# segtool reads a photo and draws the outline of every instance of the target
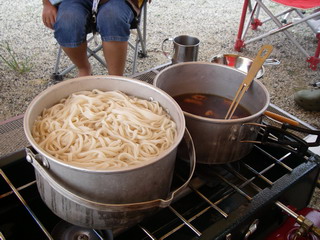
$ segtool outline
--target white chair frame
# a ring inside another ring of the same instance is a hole
[[[254,8],[251,5],[251,0],[244,0],[241,18],[237,37],[235,45],[234,50],[239,51],[248,44],[259,40],[282,31],[286,36],[302,53],[306,57],[306,61],[310,63],[310,68],[316,71],[317,65],[320,61],[319,57],[320,45],[320,33],[316,31],[313,27],[308,21],[309,20],[316,18],[320,16],[320,12],[315,12],[306,16],[302,13],[304,12],[300,9],[287,7],[289,8],[287,10],[277,14],[272,13],[268,8],[263,2],[262,0],[255,0]],[[297,25],[304,22],[306,22],[308,26],[312,29],[319,41],[319,43],[314,55],[312,56],[305,50],[288,30],[288,29]],[[269,21],[273,21],[277,27],[271,30],[256,37],[250,39],[246,39],[247,32],[250,26],[254,29]],[[296,21],[288,23],[287,20],[288,16],[295,12],[300,19]],[[270,17],[262,21],[259,20],[259,15],[261,9]],[[248,21],[245,21],[245,15],[248,8],[250,12],[250,15]],[[278,19],[282,16],[282,20]]]

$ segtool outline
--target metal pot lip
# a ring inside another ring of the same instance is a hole
[[[244,118],[230,119],[218,119],[208,118],[193,114],[189,113],[184,111],[185,116],[189,117],[190,118],[198,120],[196,121],[201,121],[209,123],[220,124],[241,124],[245,122],[249,122],[261,116],[266,110],[269,104],[268,105],[263,108],[263,109],[256,113],[251,115]]]
[[[78,171],[92,173],[99,173],[103,174],[107,173],[114,174],[131,171],[137,170],[150,165],[154,164],[163,158],[168,155],[176,148],[183,138],[184,134],[186,128],[185,117],[182,110],[176,101],[168,94],[164,91],[152,85],[142,81],[126,77],[109,75],[108,76],[100,75],[92,76],[80,77],[66,80],[49,87],[36,96],[30,103],[24,115],[23,123],[25,136],[33,148],[39,153],[46,158],[62,166]],[[118,169],[102,170],[96,170],[83,168],[71,165],[64,162],[54,157],[47,153],[37,144],[32,136],[31,131],[29,127],[30,120],[29,119],[35,104],[43,99],[49,92],[63,88],[65,85],[74,84],[78,84],[87,80],[90,81],[90,79],[97,79],[101,80],[104,79],[108,80],[113,79],[121,81],[129,82],[140,85],[143,87],[149,88],[160,93],[163,96],[173,105],[178,112],[181,125],[176,140],[172,146],[171,146],[159,155],[141,164],[126,167]]]
[[[253,62],[253,59],[235,54],[229,53],[225,53],[227,54],[219,54],[215,56],[212,57],[209,61],[212,63],[223,65],[231,68],[239,70],[244,73],[247,74],[247,72],[240,69],[235,66],[230,66],[223,64],[225,63],[221,63],[217,62],[221,59],[225,59],[224,58],[229,56],[234,57],[235,57],[242,60],[248,64]],[[261,68],[258,72],[256,76],[257,79],[259,79],[264,76],[265,70],[264,66],[261,66]]]
[[[249,116],[243,118],[231,119],[218,119],[208,118],[197,115],[187,112],[183,111],[185,115],[186,116],[193,119],[197,119],[199,121],[218,124],[235,124],[239,123],[240,124],[244,122],[248,122],[261,116],[266,111],[270,104],[270,95],[267,89],[260,81],[255,79],[254,82],[260,86],[262,88],[266,95],[266,102],[264,106],[257,112]]]
[[[266,94],[266,102],[262,109],[257,112],[256,113],[244,118],[232,119],[216,119],[208,118],[193,114],[183,111],[184,115],[188,117],[201,121],[210,123],[223,124],[229,123],[232,124],[247,122],[260,116],[266,111],[270,103],[270,95],[267,89],[258,79],[254,79],[253,82],[259,85],[263,90]],[[196,62],[188,62],[178,63],[170,66],[164,69],[159,73],[157,75],[154,80],[153,85],[157,87],[157,82],[160,75],[167,71],[168,71],[173,68],[176,68],[183,65],[202,65],[215,66],[228,69],[232,69],[232,71],[236,71],[242,73],[243,75],[247,75],[244,72],[232,67],[216,63],[208,62],[204,62],[198,61]]]
[[[209,62],[201,61],[195,61],[191,62],[191,61],[189,62],[184,62],[173,64],[161,70],[155,77],[153,83],[154,86],[157,87],[157,83],[160,76],[169,71],[172,69],[180,67],[186,65],[201,65],[201,66],[205,65],[210,66],[214,66],[219,68],[223,68],[241,73],[245,78],[246,74],[246,73],[236,68],[221,64]]]
[[[153,84],[154,86],[157,80],[161,74],[162,73],[168,71],[173,68],[176,68],[180,66],[187,65],[213,65],[221,67],[227,67],[227,66],[215,63],[208,62],[204,61],[191,61],[187,62],[181,62],[174,64],[168,66],[160,71],[155,77],[154,82],[153,80]],[[239,72],[243,73],[244,72],[240,71]],[[236,70],[239,71],[236,69],[234,70]]]

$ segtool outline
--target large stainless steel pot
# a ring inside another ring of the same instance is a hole
[[[30,104],[25,114],[24,121],[24,129],[27,139],[38,154],[37,158],[41,165],[46,168],[49,175],[64,188],[78,196],[95,202],[111,204],[123,204],[150,201],[155,199],[166,198],[170,189],[178,145],[183,137],[185,130],[185,120],[183,112],[177,103],[165,92],[151,85],[144,82],[123,77],[109,76],[93,76],[91,77],[85,77],[64,81],[48,88],[37,96]],[[172,146],[157,157],[137,166],[132,166],[115,170],[88,170],[69,165],[53,157],[40,148],[32,136],[31,131],[32,126],[35,120],[40,114],[44,108],[50,107],[56,103],[61,99],[66,97],[75,92],[92,89],[109,90],[119,90],[131,95],[146,99],[152,99],[159,102],[168,112],[176,123],[178,132],[176,140]]]
[[[108,229],[112,230],[126,228],[136,224],[148,216],[154,213],[160,209],[169,206],[175,197],[179,196],[188,185],[194,173],[196,162],[194,145],[191,137],[186,128],[183,144],[187,146],[188,162],[180,161],[180,164],[188,164],[190,170],[188,176],[183,176],[185,180],[171,191],[165,199],[156,199],[148,201],[122,204],[115,204],[103,203],[82,197],[65,188],[64,184],[53,178],[48,169],[42,165],[39,155],[35,155],[30,149],[26,148],[27,159],[34,167],[36,171],[35,172],[37,185],[41,198],[52,211],[58,216],[66,221],[76,225],[88,228],[101,229]],[[141,186],[137,185],[138,189]]]
[[[245,107],[252,114],[244,118],[227,120],[221,119],[212,119],[203,117],[186,112],[184,112],[186,119],[186,125],[192,136],[195,146],[198,163],[211,164],[220,164],[239,160],[250,152],[253,145],[252,143],[242,143],[241,140],[255,140],[258,133],[258,128],[248,125],[242,125],[245,123],[260,123],[262,119],[262,115],[266,110],[270,102],[269,93],[262,83],[257,80],[254,80],[248,91],[244,95],[241,101],[241,105]],[[218,64],[201,62],[190,62],[186,63],[180,63],[169,67],[161,71],[156,77],[154,81],[154,85],[163,90],[172,96],[188,93],[201,93],[217,95],[229,99],[233,99],[238,88],[245,77],[245,73],[234,68]]]

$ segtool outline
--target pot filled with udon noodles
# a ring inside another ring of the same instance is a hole
[[[50,87],[38,95],[28,106],[24,119],[24,128],[25,134],[33,149],[27,149],[27,158],[33,165],[36,171],[37,183],[40,195],[52,211],[66,220],[76,224],[99,228],[106,228],[125,225],[137,216],[130,216],[132,210],[146,211],[150,208],[156,208],[168,202],[167,198],[169,193],[176,159],[177,147],[185,135],[185,122],[184,115],[178,104],[165,92],[151,85],[144,82],[123,77],[109,76],[92,76],[67,80]],[[102,216],[107,213],[107,217]]]

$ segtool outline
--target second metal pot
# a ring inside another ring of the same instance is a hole
[[[222,119],[212,119],[203,117],[186,112],[184,112],[186,119],[186,125],[192,136],[195,145],[197,160],[198,163],[211,164],[220,164],[239,160],[250,152],[253,145],[252,143],[242,143],[241,140],[256,140],[259,128],[248,125],[242,125],[245,123],[260,123],[262,119],[262,115],[266,110],[270,102],[269,93],[262,83],[255,79],[251,86],[242,99],[241,103],[251,114],[250,116],[243,118],[226,120]],[[154,81],[154,85],[165,91],[174,97],[181,94],[190,93],[195,93],[214,94],[229,99],[233,98],[239,86],[245,77],[245,73],[233,68],[218,64],[201,62],[190,62],[188,63],[182,63],[171,66],[161,71],[156,77]]]

